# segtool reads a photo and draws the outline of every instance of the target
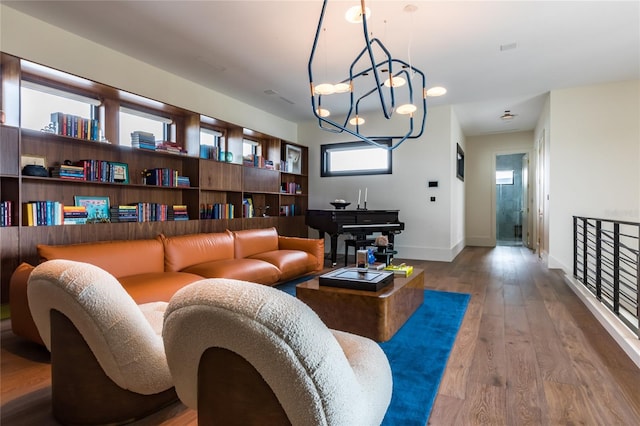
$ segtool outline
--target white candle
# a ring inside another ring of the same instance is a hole
[[[358,202],[358,206],[360,205],[361,197],[361,191],[359,188]]]
[[[364,201],[366,205],[367,200],[368,188],[365,188],[365,192]]]

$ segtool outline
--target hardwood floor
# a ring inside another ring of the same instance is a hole
[[[433,425],[640,425],[640,371],[600,325],[565,283],[559,272],[545,269],[528,249],[516,247],[478,248],[469,246],[452,263],[409,261],[415,266],[425,268],[425,288],[470,293],[472,297],[447,366],[429,421]],[[51,417],[49,356],[46,350],[16,337],[11,334],[9,320],[2,322],[0,425],[57,425]],[[178,403],[135,424],[140,425],[197,425],[196,413]]]

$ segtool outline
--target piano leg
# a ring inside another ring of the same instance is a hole
[[[339,234],[333,234],[330,236],[331,242],[331,249],[330,247],[331,253],[331,259],[332,267],[335,267],[337,264],[337,259],[336,261],[337,255],[338,235]]]

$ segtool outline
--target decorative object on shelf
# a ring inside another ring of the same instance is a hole
[[[286,145],[285,150],[286,163],[286,167],[285,171],[290,173],[301,174],[302,153],[300,148],[290,145]]]
[[[93,196],[74,196],[74,204],[77,206],[85,206],[87,213],[87,223],[91,223],[110,222],[110,202],[109,197]]]
[[[22,174],[26,176],[49,177],[49,172],[46,166],[46,158],[42,156],[28,154],[21,156],[21,164]]]
[[[332,205],[336,208],[334,209],[344,209],[352,203],[346,201],[342,199],[336,199],[335,201],[330,203]]]
[[[116,162],[111,162],[112,169],[113,173],[113,181],[128,184],[129,182],[129,171],[128,164],[124,163]]]
[[[426,98],[427,94],[425,76],[423,72],[416,68],[409,62],[394,58],[379,39],[371,36],[367,25],[371,12],[365,5],[365,0],[360,0],[360,5],[350,22],[361,25],[364,38],[364,47],[348,67],[348,76],[335,84],[326,83],[315,85],[313,77],[314,61],[320,37],[325,30],[323,26],[328,0],[324,0],[308,64],[308,71],[311,93],[311,104],[313,113],[317,118],[321,129],[336,133],[346,132],[368,143],[384,149],[393,150],[406,140],[420,137],[424,130],[427,112]],[[365,123],[360,112],[372,112],[377,103],[375,97],[379,98],[379,107],[385,119],[391,120],[393,113],[408,115],[407,130],[405,134],[385,136],[367,136],[360,131],[360,126]],[[333,113],[326,107],[328,103],[339,108],[349,106],[342,121],[336,121],[328,117]],[[414,99],[414,79],[418,75],[422,91],[418,95],[419,99]],[[383,137],[397,141],[389,146],[378,143],[373,139]],[[418,8],[413,5],[408,5],[403,9],[411,14]],[[323,57],[328,56],[331,52],[330,48],[326,48]],[[418,126],[415,126],[416,116],[418,114]],[[355,130],[349,129],[348,125],[355,126]],[[420,111],[415,104],[420,103]],[[339,41],[345,43],[345,37]]]

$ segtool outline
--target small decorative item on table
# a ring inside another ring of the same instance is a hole
[[[334,209],[344,209],[352,203],[346,201],[342,199],[336,199],[335,201],[330,203],[332,205],[336,208]]]

